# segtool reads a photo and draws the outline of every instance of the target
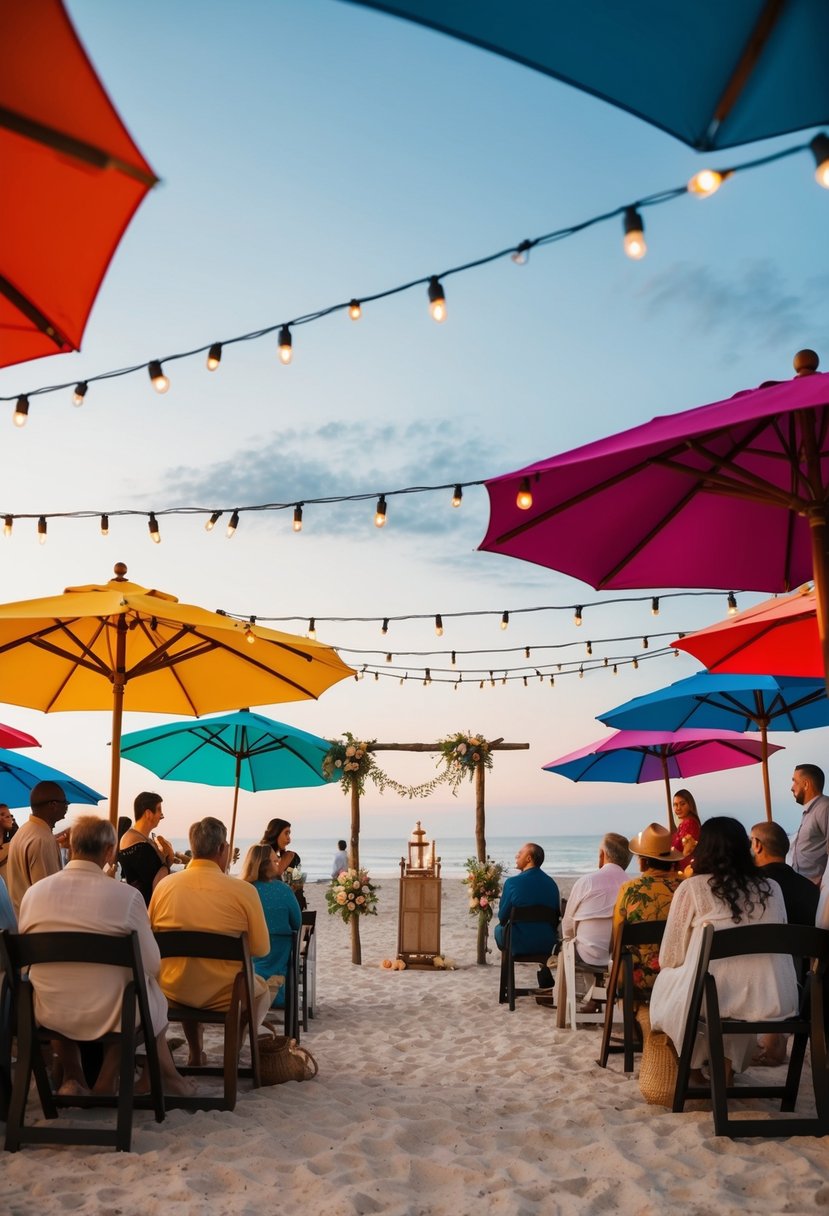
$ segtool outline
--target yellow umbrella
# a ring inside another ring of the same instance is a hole
[[[69,588],[61,595],[0,606],[0,697],[3,701],[46,711],[83,711],[112,708],[112,761],[110,818],[117,823],[122,710],[192,715],[317,697],[336,682],[354,674],[332,648],[320,643],[243,622],[178,601],[174,596],[128,582],[124,563],[115,565],[115,577],[106,584]]]

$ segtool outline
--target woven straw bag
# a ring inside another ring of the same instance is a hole
[[[318,1065],[311,1053],[298,1045],[295,1039],[287,1036],[274,1036],[259,1038],[260,1071],[263,1085],[273,1085],[292,1080],[302,1081],[316,1077],[318,1070]]]
[[[678,1057],[673,1044],[665,1033],[651,1030],[649,1012],[647,1005],[641,1005],[637,1011],[636,1018],[642,1030],[643,1040],[643,1050],[639,1076],[640,1090],[647,1103],[672,1107],[678,1071]]]

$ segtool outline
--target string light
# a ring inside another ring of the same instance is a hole
[[[384,636],[388,633],[389,623],[389,618],[384,618],[382,624],[381,628],[381,632]]]
[[[533,504],[533,496],[530,487],[529,478],[526,477],[522,479],[516,499],[516,506],[522,510],[529,510]]]
[[[494,674],[491,669],[489,673],[489,678],[490,686],[494,688],[495,686]]]
[[[522,676],[523,680],[524,687],[528,687],[528,679],[526,675]]]
[[[635,207],[628,207],[625,211],[623,220],[624,238],[623,245],[625,254],[633,260],[639,260],[643,258],[648,250],[644,237],[644,224],[640,214]]]
[[[639,666],[639,662],[637,658],[635,656],[632,661],[632,665],[634,670],[638,670]]]
[[[457,508],[461,506],[463,494],[461,484],[455,484],[454,490],[451,504],[453,508]]]
[[[109,516],[105,513],[100,516],[100,534],[105,537],[109,535]]]
[[[74,406],[78,407],[82,406],[88,390],[88,385],[86,381],[80,381],[75,386],[73,393],[73,402]]]
[[[652,597],[651,606],[651,614],[655,617],[659,615],[660,609],[660,602],[659,597]]]
[[[703,169],[693,176],[688,183],[688,191],[698,197],[705,198],[714,194],[721,186],[727,177],[731,176],[731,172],[727,170],[722,172],[709,169]]]
[[[280,328],[278,342],[278,350],[279,358],[283,365],[289,365],[292,361],[293,354],[292,349],[292,336],[289,326],[284,325]]]
[[[810,142],[809,146],[814,156],[816,166],[815,179],[820,186],[829,190],[829,137],[824,133],[818,133]]]
[[[387,505],[385,495],[381,495],[378,500],[374,520],[375,526],[379,528],[384,527],[386,523]]]
[[[47,535],[47,520],[43,515],[38,519],[37,528],[38,540],[40,545],[44,545],[46,543]]]
[[[431,682],[431,673],[428,667],[425,670],[425,675],[423,683],[425,687],[432,683]]]
[[[583,606],[576,606],[574,615],[573,622],[575,626],[581,626],[583,619]]]
[[[442,618],[441,614],[436,614],[435,619],[435,632],[438,637],[442,636],[444,632]]]
[[[618,675],[618,666],[619,665],[615,664],[613,666],[612,673],[614,676]]]
[[[505,610],[502,614],[501,618],[500,627],[504,631],[508,629],[509,623],[509,612]]]
[[[223,513],[219,510],[213,512],[205,523],[205,531],[209,533],[213,530],[215,526],[222,514]]]
[[[375,671],[374,676],[374,678],[375,682],[379,681],[379,672]]]
[[[348,315],[352,321],[356,321],[360,319],[362,315],[362,310],[360,302],[356,299],[352,299],[349,303],[348,308]]]
[[[592,643],[591,641],[587,641],[586,646],[586,651],[588,656],[592,656],[593,652]]]
[[[311,617],[309,620],[307,633],[307,637],[311,640],[316,640],[316,633],[315,618]]]
[[[649,648],[649,638],[645,635],[642,640],[642,648],[646,650]]]
[[[4,525],[3,529],[5,537],[11,537],[13,529],[13,516],[8,514],[4,518]]]
[[[21,395],[17,400],[13,416],[13,422],[16,427],[21,428],[26,425],[29,411],[29,398],[25,395]]]
[[[245,639],[249,645],[254,645],[256,641],[256,637],[253,628],[256,618],[252,615],[245,627]]]
[[[168,391],[170,384],[168,377],[164,374],[161,362],[157,360],[152,360],[148,365],[148,375],[153,386],[158,393],[165,393]]]
[[[239,514],[238,510],[234,509],[229,520],[226,531],[226,536],[229,540],[233,537],[237,529],[239,522]]]
[[[451,653],[451,664],[454,668],[456,665],[456,652],[453,650]]]
[[[429,282],[428,293],[430,312],[432,317],[436,322],[441,323],[445,320],[447,315],[445,295],[444,289],[436,276],[432,276]]]
[[[524,265],[528,262],[530,249],[532,248],[532,242],[528,240],[522,240],[516,248],[512,252],[510,256],[512,261],[517,265]]]
[[[159,526],[156,515],[152,512],[149,513],[148,528],[151,540],[156,544],[159,544],[161,540]]]
[[[392,662],[392,654],[387,652],[386,657],[386,663],[391,664]]]
[[[529,659],[531,651],[529,646],[526,646],[524,652],[526,660],[527,659]]]
[[[211,345],[207,356],[206,363],[207,370],[212,372],[218,369],[220,365],[222,356],[222,343],[216,342]]]
[[[303,518],[303,509],[302,504],[297,504],[294,508],[292,526],[294,532],[297,533],[302,531]]]
[[[728,615],[736,615],[738,608],[736,597],[733,592],[729,592],[727,599],[727,607]]]
[[[579,678],[582,679],[584,678],[584,670],[583,665],[580,665],[579,670]]]

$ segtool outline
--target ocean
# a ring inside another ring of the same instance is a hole
[[[539,836],[534,840],[544,848],[546,857],[543,869],[552,875],[578,875],[592,871],[597,867],[601,835],[579,836]],[[360,839],[360,863],[375,877],[400,876],[399,863],[405,849],[405,841],[401,838],[374,838],[366,836]],[[309,882],[329,881],[336,843],[333,839],[303,839],[298,832],[292,845],[300,855],[302,866]],[[464,877],[466,859],[476,853],[474,837],[441,838],[436,849],[441,860],[441,876],[449,878]],[[487,842],[488,853],[494,860],[506,864],[514,874],[514,855],[526,841],[526,837],[491,837]],[[243,859],[248,847],[258,841],[240,837],[237,841]],[[188,846],[184,839],[172,841],[177,849],[185,850]],[[231,871],[238,873],[238,863]]]

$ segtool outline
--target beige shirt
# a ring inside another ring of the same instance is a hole
[[[19,917],[21,902],[26,891],[38,881],[61,870],[62,862],[60,848],[48,824],[34,814],[21,826],[10,843],[5,876],[15,913]]]
[[[252,884],[227,875],[211,860],[193,859],[185,870],[165,877],[156,886],[148,909],[153,931],[188,930],[239,936],[243,932],[247,932],[251,956],[257,957],[270,951],[270,937],[258,893]],[[229,1007],[234,980],[239,969],[238,962],[184,958],[162,959],[159,978],[162,990],[171,1002],[221,1011]]]

